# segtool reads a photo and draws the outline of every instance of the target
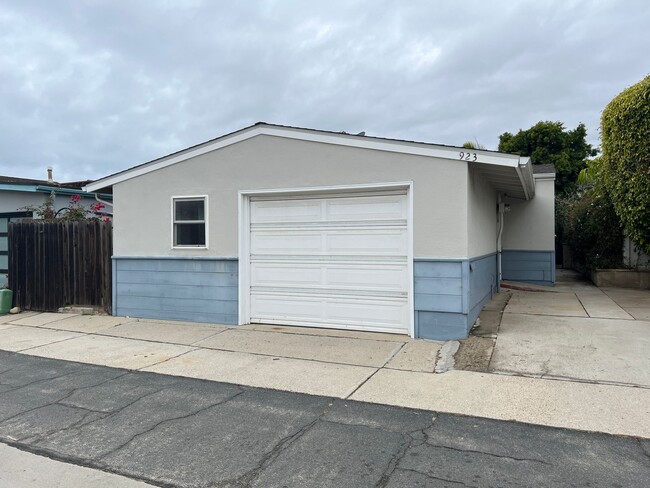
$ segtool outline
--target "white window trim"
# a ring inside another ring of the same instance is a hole
[[[209,247],[209,212],[208,195],[187,195],[183,196],[171,196],[171,233],[170,235],[171,249],[176,250],[207,250]],[[204,213],[205,235],[205,246],[197,246],[189,245],[181,246],[175,245],[174,240],[175,210],[175,200],[204,200]]]
[[[340,192],[345,192],[406,189],[408,210],[407,221],[408,251],[407,266],[409,278],[408,295],[408,301],[410,312],[409,316],[408,333],[411,338],[415,337],[414,282],[414,266],[413,209],[413,181],[383,183],[317,187],[274,189],[250,190],[242,190],[238,192],[238,232],[239,236],[238,263],[238,285],[239,313],[238,321],[239,325],[250,324],[250,204],[251,197],[276,195],[297,196],[308,196],[318,194],[328,194]]]

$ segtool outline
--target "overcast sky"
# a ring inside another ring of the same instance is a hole
[[[584,121],[592,143],[598,144],[599,114],[612,97],[650,73],[650,4],[647,0],[577,1],[383,1],[266,1],[168,0],[164,1],[0,0],[0,174],[45,179],[47,166],[52,164],[58,181],[101,177],[260,121],[297,126],[455,145],[472,140],[496,150],[499,133],[527,128],[541,120],[562,121],[569,129]]]

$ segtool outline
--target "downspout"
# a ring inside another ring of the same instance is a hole
[[[501,291],[500,290],[500,286],[502,279],[502,236],[504,225],[505,204],[502,200],[502,194],[499,192],[497,201],[498,207],[498,229],[496,246],[497,248],[497,271],[498,275],[497,284],[497,292]]]
[[[96,201],[103,204],[106,206],[108,205],[112,207],[114,203],[103,200],[98,196],[100,195],[96,193],[94,194]]]

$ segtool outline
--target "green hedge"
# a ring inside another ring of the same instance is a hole
[[[623,266],[623,228],[611,202],[605,194],[591,190],[581,194],[574,194],[557,200],[556,211],[556,225],[564,243],[568,244],[571,249],[574,268],[585,273],[598,268],[619,268]]]
[[[601,118],[602,156],[602,173],[604,186],[612,201],[615,209],[630,237],[641,248],[650,254],[650,75],[640,82],[625,90],[612,100],[604,110]]]

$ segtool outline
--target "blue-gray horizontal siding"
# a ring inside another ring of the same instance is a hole
[[[468,323],[468,333],[486,302],[489,301],[497,290],[497,255],[496,253],[476,258],[472,258],[469,262],[469,300]]]
[[[502,276],[504,280],[530,282],[550,285],[555,282],[555,251],[505,250],[502,250]]]
[[[468,333],[485,303],[491,298],[497,287],[497,266],[496,253],[467,260],[414,260],[414,293],[416,337],[439,340],[461,339],[467,337]]]
[[[444,340],[461,339],[467,337],[467,315],[460,313],[448,313],[440,312],[420,311],[416,310],[415,314],[416,324],[416,337],[420,338],[436,340]]]
[[[464,337],[466,333],[467,316],[466,311],[466,287],[462,260],[424,260],[420,259],[414,261],[414,297],[415,319],[415,335],[419,338],[442,340]]]
[[[463,294],[462,261],[429,261],[415,260],[414,265],[414,296],[415,310],[428,311],[463,313]]]
[[[116,315],[126,315],[134,317],[216,323],[234,324],[238,323],[238,261],[226,259],[160,258],[126,258],[114,257],[114,309]]]

